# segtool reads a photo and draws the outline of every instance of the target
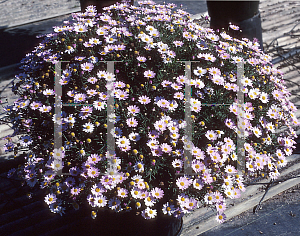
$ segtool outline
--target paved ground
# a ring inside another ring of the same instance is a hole
[[[69,14],[69,13],[80,10],[80,4],[79,0],[0,0],[0,28],[9,28],[37,21],[42,19],[51,18],[65,14]]]
[[[293,188],[286,191],[268,200],[262,204],[262,209],[255,214],[254,214],[252,209],[245,212],[235,217],[215,228],[202,234],[204,236],[224,236],[231,235],[240,236],[257,235],[280,236],[299,236],[300,228],[299,224],[300,220],[300,185],[298,185]]]
[[[39,41],[35,36],[50,32],[51,32],[51,28],[64,20],[61,17],[46,21],[41,22],[41,20],[69,14],[72,12],[80,11],[80,5],[79,0],[0,0],[0,53],[1,57],[0,62],[0,68],[6,66],[19,62],[28,53],[32,51]],[[38,21],[38,23],[32,23]],[[24,24],[26,26],[20,26]]]
[[[24,57],[26,53],[30,52],[37,43],[36,35],[52,32],[52,26],[58,25],[63,21],[70,17],[69,13],[79,11],[79,0],[0,0],[0,82],[0,91],[5,88],[5,92],[13,102],[14,97],[9,92],[8,87],[16,68],[12,66],[9,74],[7,69],[1,71],[1,67],[8,66],[17,63]],[[274,197],[263,203],[262,208],[257,214],[253,214],[251,210],[247,211],[208,231],[202,234],[203,236],[248,235],[296,235],[300,235],[300,205],[299,201],[300,193],[300,188],[298,184],[296,187]],[[262,25],[267,32],[263,36],[269,43],[277,34],[283,34],[282,30],[267,31],[274,27],[278,27],[278,25],[285,25],[289,21],[297,22],[293,17],[280,21],[276,9],[280,12],[291,3],[296,1],[266,0],[261,0],[263,6],[269,10],[275,12],[270,21]],[[183,4],[182,8],[193,14],[203,13],[207,11],[205,1],[200,0],[188,1],[183,0],[179,1],[161,0],[156,0],[157,3],[169,2],[173,2],[178,5]],[[9,129],[3,125],[0,126],[1,138],[5,134],[9,134]],[[283,2],[283,7],[268,7],[268,4],[276,2]],[[61,16],[55,18],[33,23],[32,22],[59,15]],[[32,23],[20,26],[20,24],[31,22]],[[1,81],[3,78],[10,80]],[[5,74],[1,73],[5,70]]]

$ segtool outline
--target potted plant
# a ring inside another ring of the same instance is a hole
[[[139,228],[134,234],[143,235],[159,235],[161,224],[174,233],[162,233],[162,235],[176,235],[180,229],[182,216],[201,206],[210,207],[217,209],[216,219],[220,222],[225,221],[226,198],[238,198],[245,189],[243,182],[245,176],[250,178],[261,174],[274,180],[279,176],[278,168],[286,164],[286,156],[291,155],[296,135],[293,126],[299,124],[295,116],[296,107],[288,100],[289,93],[284,85],[282,73],[271,65],[271,58],[259,50],[259,44],[245,38],[241,40],[231,37],[224,31],[218,32],[194,23],[187,12],[180,9],[174,10],[175,4],[157,5],[150,0],[138,2],[141,6],[132,6],[126,3],[117,3],[103,9],[103,13],[97,14],[95,7],[88,6],[85,13],[73,14],[73,22],[65,21],[63,26],[54,27],[54,32],[44,36],[42,42],[22,62],[24,72],[16,76],[18,80],[11,90],[21,97],[11,106],[4,107],[8,118],[13,123],[14,135],[19,135],[19,143],[8,142],[4,147],[6,151],[14,151],[16,156],[21,151],[27,150],[26,163],[9,172],[9,176],[16,174],[23,177],[27,184],[37,189],[46,189],[45,200],[51,212],[61,214],[73,209],[81,209],[94,219],[90,224],[95,227],[106,219],[103,229],[109,227],[108,222],[113,222],[109,232],[118,226],[113,219],[129,222],[122,229],[122,235],[133,234],[126,231],[135,226]],[[241,138],[245,158],[240,160],[237,154]],[[238,161],[246,162],[244,172],[238,173]],[[239,75],[238,65],[244,65],[243,76]],[[244,102],[237,101],[237,95],[242,93]],[[230,30],[237,30],[238,26],[230,25]]]

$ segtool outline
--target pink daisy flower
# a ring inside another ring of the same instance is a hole
[[[176,180],[176,184],[180,190],[184,190],[186,189],[191,185],[192,181],[193,180],[190,180],[185,177],[181,177]]]
[[[206,55],[205,53],[205,60],[213,62],[217,59],[211,54],[207,53]]]
[[[131,114],[135,115],[140,112],[140,110],[138,106],[135,105],[131,105],[127,107],[129,115],[130,114]]]
[[[181,92],[178,92],[174,93],[174,98],[176,99],[183,100],[184,96],[185,95]]]
[[[168,144],[166,143],[162,143],[164,144],[160,144],[162,145],[160,146],[163,152],[166,153],[170,153],[172,151],[172,147]]]
[[[230,57],[231,56],[227,53],[223,53],[219,55],[221,56],[220,57],[225,60],[225,59],[229,59]]]
[[[181,47],[184,43],[181,41],[176,41],[172,42],[174,43],[176,47]]]
[[[42,105],[44,106],[40,107],[39,106],[39,111],[43,112],[41,113],[46,113],[50,111],[52,108],[51,106]]]
[[[156,74],[157,73],[152,72],[154,71],[148,70],[144,72],[144,76],[147,78],[154,78]]]
[[[199,160],[193,160],[192,163],[192,169],[197,173],[201,171],[205,168],[204,164]]]
[[[209,74],[213,76],[220,75],[221,75],[221,73],[220,69],[219,69],[215,67],[211,67],[210,69],[209,67]]]
[[[150,98],[144,95],[142,96],[140,96],[138,100],[141,104],[149,104],[151,102]]]
[[[216,219],[219,223],[223,223],[226,219],[226,215],[223,213],[218,213],[216,217]]]
[[[87,94],[79,93],[75,95],[74,98],[74,102],[76,102],[80,103],[85,101],[87,96],[85,95]]]
[[[91,72],[94,67],[95,66],[91,63],[87,62],[82,64],[81,63],[81,68],[84,72],[85,71]]]
[[[214,192],[214,198],[216,203],[222,203],[224,198],[220,192]]]
[[[212,77],[212,79],[211,79],[215,84],[220,85],[224,85],[224,81],[223,77],[222,77],[219,75],[214,75],[216,76]]]
[[[137,127],[138,123],[138,121],[133,117],[132,117],[128,119],[127,118],[126,122],[129,127]]]
[[[117,90],[119,91],[115,94],[117,99],[118,98],[121,100],[125,100],[129,97],[129,93],[127,91]]]
[[[164,194],[164,191],[162,189],[155,187],[156,188],[152,189],[151,193],[154,198],[159,199],[163,198]]]
[[[71,194],[76,196],[77,195],[80,193],[81,189],[78,187],[75,187],[71,188]]]
[[[202,179],[204,182],[204,183],[209,184],[213,182],[213,178],[212,178],[210,173],[206,171],[202,174],[202,176],[203,174]]]
[[[239,26],[231,24],[230,23],[229,27],[234,30],[239,30]]]
[[[156,121],[154,124],[155,129],[158,131],[162,132],[166,130],[167,129],[167,125],[166,124],[163,120],[158,120],[160,121]]]
[[[95,167],[90,167],[87,172],[88,176],[92,178],[94,178],[98,177],[100,173],[99,170]]]
[[[160,99],[157,103],[158,106],[162,108],[167,108],[169,106],[169,102],[165,99]]]

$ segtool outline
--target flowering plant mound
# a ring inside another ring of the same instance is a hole
[[[62,27],[54,27],[54,33],[45,35],[42,42],[22,60],[24,72],[16,76],[18,80],[12,91],[21,97],[5,109],[15,131],[14,135],[20,135],[19,144],[8,142],[5,146],[6,151],[15,151],[15,155],[22,150],[27,150],[25,165],[9,171],[10,177],[16,172],[25,179],[28,185],[34,188],[49,189],[44,199],[52,212],[61,214],[70,208],[78,209],[81,204],[88,202],[93,219],[99,210],[108,208],[117,212],[134,210],[147,219],[154,218],[161,213],[178,218],[200,206],[214,207],[217,211],[217,221],[224,222],[225,198],[238,198],[245,189],[243,182],[244,175],[254,176],[262,173],[274,180],[279,176],[278,167],[286,165],[286,156],[291,155],[296,135],[292,127],[299,124],[294,114],[296,108],[288,99],[289,93],[284,85],[281,72],[273,67],[269,56],[260,51],[258,43],[247,39],[237,40],[224,31],[215,33],[212,29],[202,27],[191,20],[188,13],[180,9],[175,11],[174,4],[156,5],[151,1],[141,1],[139,7],[129,5],[125,2],[106,7],[104,13],[98,14],[93,6],[88,7],[85,13],[73,14],[73,22],[65,22]],[[243,138],[242,146],[245,151],[245,172],[238,173],[238,138]],[[61,106],[61,120],[55,112],[56,102],[55,80],[62,87]],[[59,134],[62,141],[61,148],[55,148],[54,125],[61,125],[63,131]],[[244,74],[238,87],[237,63],[243,63]],[[239,90],[244,96],[243,105],[239,104],[237,97]],[[61,72],[55,70],[55,65],[61,61]],[[110,134],[115,139],[112,143],[107,141]],[[187,132],[189,125],[193,131],[189,136]],[[231,25],[229,30],[236,30],[237,26]],[[277,131],[286,126],[287,130],[283,132]],[[113,98],[113,104],[108,103]]]

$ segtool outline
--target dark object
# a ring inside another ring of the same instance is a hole
[[[86,7],[92,5],[96,6],[97,12],[99,13],[103,12],[102,8],[112,5],[118,2],[122,3],[120,2],[123,0],[80,0],[81,8],[81,12],[85,12]],[[127,2],[130,2],[133,6],[134,0],[131,0]]]
[[[296,138],[298,139],[295,139],[296,143],[296,148],[293,153],[294,154],[300,154],[300,138]]]
[[[141,215],[137,215],[133,212],[128,212],[116,213],[110,210],[105,210],[101,213],[98,211],[97,218],[93,220],[90,216],[86,217],[80,221],[80,224],[73,225],[66,230],[67,234],[75,236],[88,235],[115,236],[179,236],[182,231],[182,226],[183,222],[182,219],[176,219],[176,218],[164,215],[160,215],[153,219],[148,220],[144,219]],[[89,215],[90,211],[86,209],[83,214],[85,215]],[[60,235],[63,235],[63,230]]]
[[[231,32],[231,36],[240,39],[244,37],[253,40],[254,38],[258,39],[262,50],[262,35],[261,20],[259,10],[259,1],[219,1],[207,0],[207,5],[208,13],[211,18],[211,22],[210,27],[215,30],[224,28],[228,32],[229,22],[235,25],[239,26],[242,32],[238,31]]]
[[[290,211],[289,215],[293,217],[297,216],[295,215],[297,214],[295,214],[291,211]]]

